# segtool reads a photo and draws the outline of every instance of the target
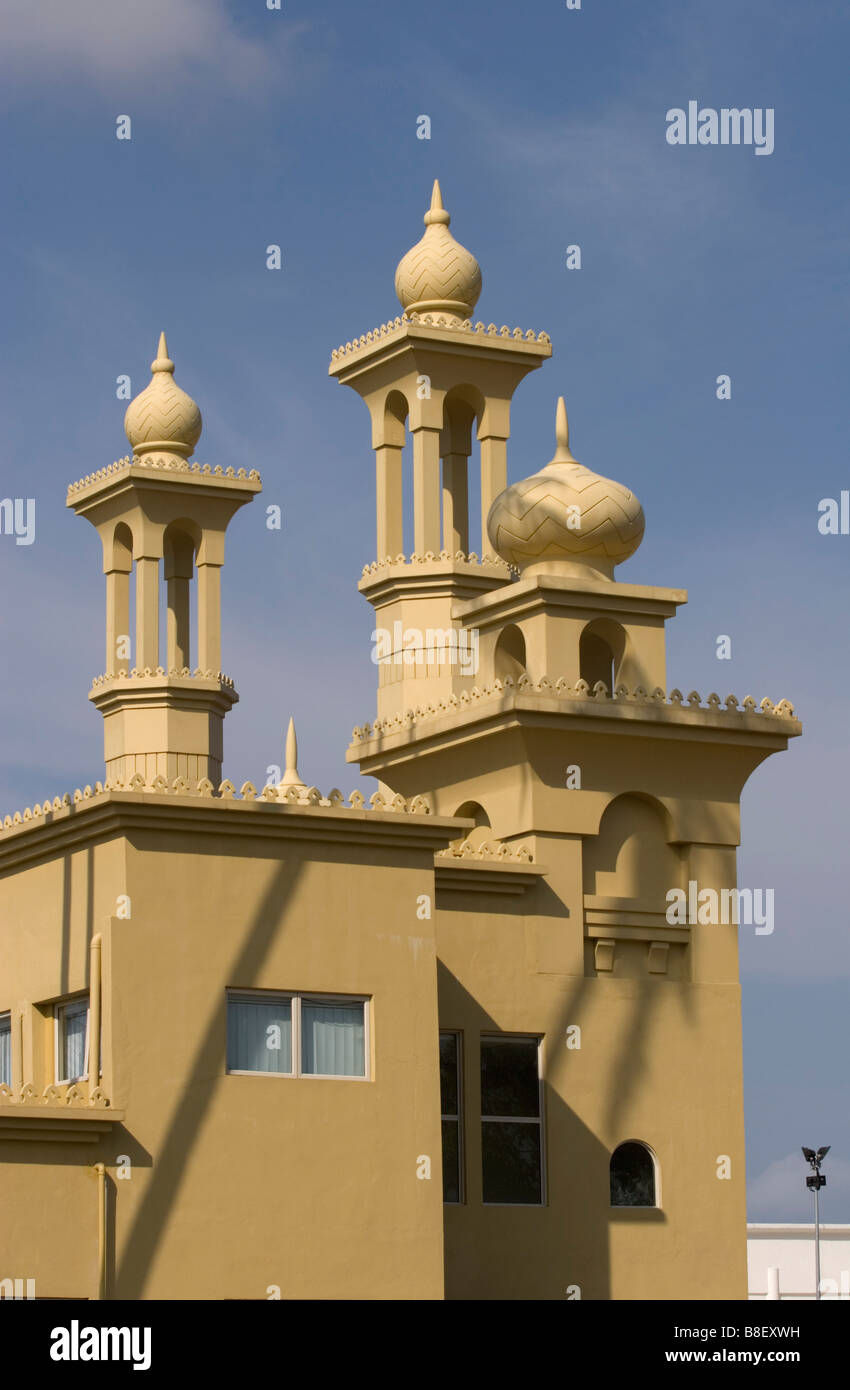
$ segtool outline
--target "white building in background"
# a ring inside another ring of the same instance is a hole
[[[815,1244],[813,1223],[795,1224],[782,1223],[778,1224],[748,1224],[748,1286],[750,1299],[789,1300],[813,1299],[815,1295]],[[820,1224],[821,1298],[850,1300],[850,1224]]]

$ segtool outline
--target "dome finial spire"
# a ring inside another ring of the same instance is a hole
[[[564,397],[558,399],[556,411],[556,453],[537,473],[505,489],[492,503],[486,522],[490,542],[504,561],[527,576],[543,574],[583,576],[612,579],[614,567],[630,557],[638,549],[644,533],[644,513],[638,500],[629,489],[586,468],[575,459],[570,450],[568,421]]]
[[[456,241],[449,230],[450,215],[444,208],[439,181],[434,179],[430,208],[424,215],[425,232],[422,238],[401,260],[396,270],[395,289],[405,313],[446,315],[455,320],[470,318],[481,292],[481,270],[475,257]]]
[[[559,396],[556,411],[556,452],[552,462],[566,462],[573,463],[577,462],[571,452],[569,446],[569,425],[564,396]]]
[[[450,214],[445,210],[440,189],[439,180],[435,178],[433,186],[430,208],[423,218],[426,227],[434,225],[443,225],[447,227],[450,223]]]
[[[169,356],[165,332],[161,331],[159,339],[156,358],[151,365],[151,369],[153,373],[164,372],[174,373],[174,363]]]
[[[173,378],[175,364],[169,357],[165,332],[160,332],[156,358],[151,364],[152,378],[147,387],[130,402],[125,415],[124,429],[135,456],[148,455],[174,461],[190,457],[200,437],[202,426],[201,413],[195,401],[177,385]]]

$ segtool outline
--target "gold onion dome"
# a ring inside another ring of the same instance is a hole
[[[132,400],[125,413],[124,430],[136,456],[155,451],[189,457],[197,444],[202,428],[201,412],[195,401],[177,385],[173,378],[174,362],[169,358],[165,334],[161,332],[156,359],[151,365],[152,379],[148,386]]]
[[[556,410],[556,454],[538,473],[505,489],[495,500],[488,515],[487,530],[494,549],[511,566],[528,574],[543,573],[613,578],[613,567],[632,556],[642,541],[645,523],[643,510],[636,496],[625,486],[594,473],[575,460],[570,450],[566,407],[562,396]]]
[[[450,216],[443,206],[439,184],[435,179],[430,209],[424,216],[426,230],[422,238],[401,260],[396,270],[395,283],[396,293],[406,313],[441,313],[464,320],[471,317],[481,292],[482,282],[480,267],[474,256],[456,241],[449,230]]]

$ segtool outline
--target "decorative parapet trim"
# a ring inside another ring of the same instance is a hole
[[[5,1107],[10,1105],[28,1107],[67,1107],[102,1110],[111,1108],[111,1102],[99,1086],[89,1095],[88,1085],[81,1083],[50,1084],[39,1094],[31,1083],[26,1083],[15,1089],[6,1084],[0,1085],[0,1107]]]
[[[387,556],[364,566],[362,572],[363,578],[377,574],[392,567],[410,564],[420,564],[451,561],[455,563],[496,567],[507,574],[511,572],[511,567],[497,555],[487,554],[480,557],[475,551],[467,555],[459,550],[452,554],[445,549],[438,553],[428,551],[423,555],[413,553],[408,557],[401,553],[395,557]]]
[[[485,326],[481,321],[474,323],[468,319],[461,321],[455,316],[429,313],[421,314],[414,313],[399,316],[340,346],[332,351],[331,360],[333,364],[409,325],[420,324],[472,335],[483,335],[489,337],[509,338],[530,343],[551,344],[550,336],[544,332],[536,333],[532,330],[523,330],[519,327],[511,328],[505,324],[499,327],[492,323]]]
[[[450,845],[445,849],[436,853],[435,858],[450,858],[466,860],[534,863],[533,856],[525,844],[514,846],[506,842],[494,841],[486,841],[477,846],[473,846],[466,840],[459,845]]]
[[[191,463],[175,454],[151,454],[126,456],[69,485],[67,494],[69,498],[95,483],[133,468],[163,471],[173,471],[197,475],[255,482],[262,482],[258,470],[235,469],[231,467],[213,466],[196,462]]]
[[[115,1110],[101,1089],[97,1087],[89,1096],[87,1084],[49,1085],[40,1095],[30,1082],[15,1091],[7,1085],[0,1085],[0,1142],[12,1140],[25,1142],[94,1143],[124,1120],[124,1110]]]
[[[154,776],[148,784],[142,774],[137,772],[127,780],[114,779],[76,790],[72,796],[68,793],[5,816],[0,827],[0,834],[31,822],[51,818],[53,813],[116,791],[134,792],[163,797],[173,795],[197,797],[219,804],[237,800],[269,803],[278,802],[290,807],[299,806],[362,812],[367,809],[365,796],[358,790],[351,791],[347,805],[341,792],[334,787],[325,798],[317,787],[291,786],[282,791],[278,786],[269,784],[258,790],[249,780],[243,784],[238,794],[233,783],[225,778],[217,790],[208,777],[192,783],[181,777],[169,781],[161,775]],[[377,813],[391,812],[413,816],[433,814],[428,797],[419,795],[406,799],[399,794],[391,797],[376,791],[369,799],[368,809]]]
[[[515,682],[510,676],[482,688],[475,685],[470,692],[454,693],[438,702],[416,707],[355,728],[352,733],[352,746],[385,734],[397,732],[424,721],[462,710],[471,705],[500,699],[510,695],[538,694],[573,701],[589,701],[610,706],[637,705],[679,707],[731,715],[767,715],[791,720],[795,718],[793,705],[784,698],[777,705],[765,698],[757,705],[752,696],[746,696],[741,704],[733,694],[722,701],[716,693],[709,694],[703,707],[701,695],[693,691],[686,697],[676,688],[669,695],[658,686],[651,694],[641,685],[630,691],[623,684],[617,687],[612,697],[603,682],[597,682],[592,688],[582,679],[573,685],[562,677],[556,680],[544,676],[536,683],[524,675]]]
[[[223,673],[210,670],[203,671],[199,667],[192,671],[185,667],[181,669],[173,668],[169,670],[160,666],[156,668],[132,668],[129,672],[121,671],[99,675],[92,680],[92,688],[94,689],[118,680],[142,679],[160,677],[214,680],[231,689],[234,689],[234,680]]]

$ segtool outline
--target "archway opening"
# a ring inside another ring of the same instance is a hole
[[[450,843],[453,848],[458,848],[465,843],[469,844],[471,848],[476,849],[492,837],[492,830],[489,817],[481,804],[473,801],[466,801],[454,811],[455,816],[473,820],[475,825],[468,835],[462,835]]]
[[[638,1141],[628,1141],[618,1146],[610,1158],[610,1202],[612,1207],[657,1207],[656,1163],[652,1152],[646,1144]]]
[[[494,660],[494,672],[496,679],[503,681],[509,676],[516,682],[526,671],[526,649],[523,634],[516,625],[510,625],[501,632],[496,645]]]
[[[609,619],[595,619],[584,628],[580,638],[579,657],[580,677],[588,683],[592,691],[595,684],[601,681],[611,696],[615,691],[626,643],[626,634],[619,624]]]

